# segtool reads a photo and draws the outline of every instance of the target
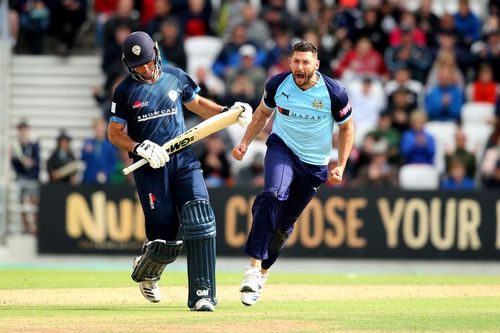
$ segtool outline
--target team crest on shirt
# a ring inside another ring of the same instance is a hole
[[[324,105],[323,101],[320,99],[315,99],[312,103],[312,107],[319,110],[322,109],[323,109]]]
[[[174,102],[175,102],[178,96],[178,95],[177,91],[173,90],[170,90],[168,93],[169,98]]]

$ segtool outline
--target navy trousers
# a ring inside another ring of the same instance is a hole
[[[293,231],[294,224],[316,192],[318,187],[327,180],[327,165],[313,165],[302,162],[286,145],[277,135],[273,134],[268,138],[264,170],[265,183],[263,191],[257,196],[252,207],[253,221],[251,230],[249,234],[244,252],[253,258],[263,260],[262,267],[267,269],[274,263],[279,255],[279,251],[269,251],[269,245],[274,232],[278,229],[289,234]]]
[[[197,199],[209,200],[208,193],[203,176],[200,163],[196,158],[192,150],[188,148],[171,156],[164,168],[154,169],[147,165],[135,171],[134,176],[139,199],[143,209],[145,217],[145,223],[146,235],[149,240],[160,239],[171,241],[176,239],[179,228],[179,213],[186,202]]]

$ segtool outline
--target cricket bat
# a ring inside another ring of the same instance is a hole
[[[207,119],[176,137],[168,141],[162,145],[162,148],[166,150],[170,155],[206,137],[231,125],[237,122],[239,115],[244,111],[244,107],[238,107],[236,108],[232,108],[225,112],[218,114]],[[147,159],[142,159],[121,170],[123,174],[127,175],[144,165],[148,164]]]

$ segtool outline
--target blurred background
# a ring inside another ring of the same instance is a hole
[[[106,131],[113,90],[127,73],[121,59],[121,43],[130,32],[144,30],[159,43],[163,64],[182,68],[201,86],[201,94],[227,106],[241,100],[257,107],[267,78],[288,69],[288,58],[292,45],[299,40],[313,41],[319,48],[320,72],[343,82],[349,95],[356,127],[355,144],[341,186],[323,185],[299,221],[284,256],[308,258],[498,259],[500,248],[500,135],[499,108],[500,49],[499,0],[492,0],[186,0],[0,0],[0,259],[7,260],[44,254],[137,254],[144,240],[143,217],[135,194],[133,178],[121,175],[121,169],[131,161],[107,142]],[[263,184],[263,159],[266,139],[271,130],[272,121],[254,141],[244,161],[236,162],[229,153],[244,133],[234,125],[196,144],[194,149],[201,162],[217,219],[219,256],[241,256],[251,218],[250,205]],[[188,110],[184,115],[189,128],[202,120]],[[336,162],[335,146],[330,161]]]

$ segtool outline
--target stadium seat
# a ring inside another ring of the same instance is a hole
[[[488,119],[492,118],[494,114],[494,105],[489,103],[477,102],[467,102],[462,106],[461,113],[461,117],[463,124],[469,124],[486,123]]]
[[[448,122],[432,121],[434,122],[429,122],[425,125],[425,129],[429,134],[433,136],[435,140],[436,150],[434,161],[434,164],[439,172],[439,173],[443,173],[445,170],[445,158],[446,150],[448,149],[452,150],[455,149],[455,133],[457,129],[457,125],[453,122]]]
[[[197,82],[197,76],[196,71],[201,67],[207,70],[206,84],[210,89],[219,94],[224,92],[224,82],[217,77],[212,72],[211,67],[223,46],[223,40],[217,37],[209,36],[193,36],[185,39],[184,44],[187,57],[187,74]]]
[[[493,130],[492,126],[486,123],[470,124],[465,123],[463,126],[463,129],[467,139],[466,148],[471,152],[475,153],[477,161],[480,161],[484,152],[485,147],[488,140]]]
[[[408,190],[435,190],[439,188],[439,173],[436,167],[432,165],[424,164],[409,164],[401,167],[399,171],[399,184],[401,189]]]

